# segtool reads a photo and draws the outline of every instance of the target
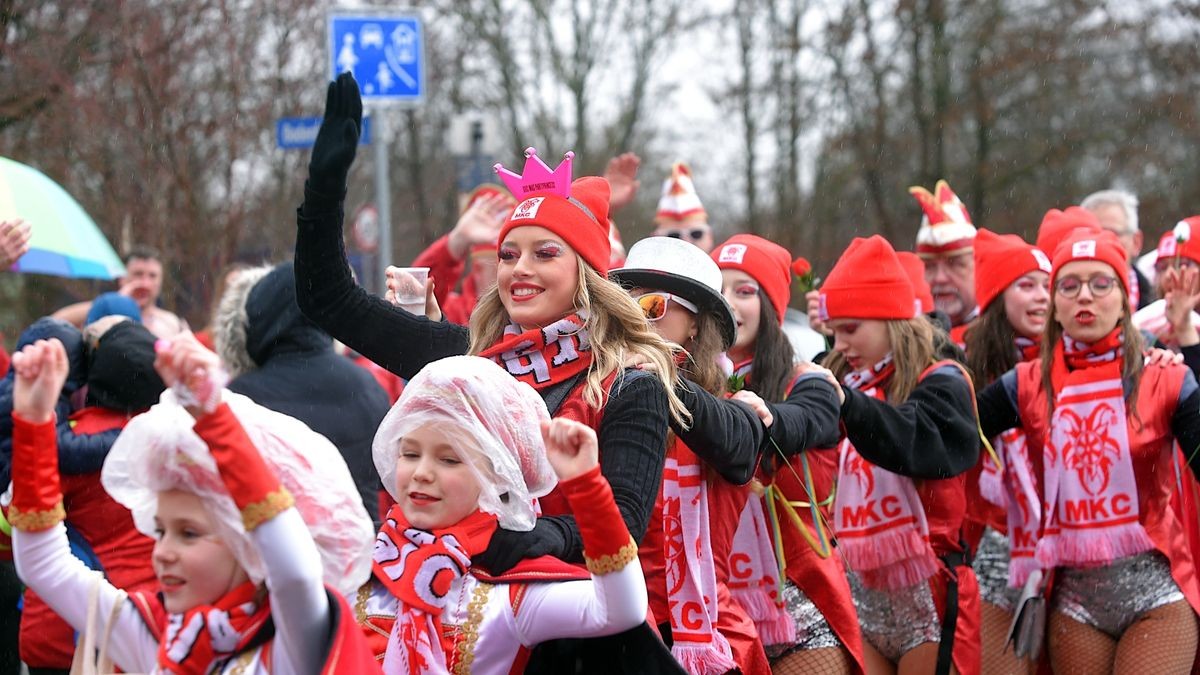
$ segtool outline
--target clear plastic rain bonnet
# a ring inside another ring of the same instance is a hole
[[[344,461],[333,443],[294,418],[263,408],[246,397],[225,390],[222,397],[240,421],[248,436],[291,495],[319,550],[326,583],[351,599],[369,575],[375,530]],[[265,577],[265,566],[243,523],[239,509],[228,492],[205,442],[193,431],[194,419],[180,404],[174,392],[168,389],[150,410],[133,418],[118,437],[105,462],[101,476],[104,489],[117,501],[131,510],[138,531],[154,537],[158,492],[175,489],[192,493],[201,498],[224,540],[252,581],[260,584]]]
[[[527,531],[533,528],[536,518],[533,499],[548,494],[558,481],[546,456],[539,424],[550,418],[544,401],[530,386],[517,380],[489,359],[473,356],[455,356],[430,363],[408,382],[400,398],[382,421],[373,444],[374,462],[386,489],[399,502],[401,496],[396,494],[396,473],[401,439],[412,431],[433,424],[474,473],[481,486],[479,505],[481,510],[498,516],[501,526],[508,530]]]

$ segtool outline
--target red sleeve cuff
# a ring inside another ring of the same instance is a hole
[[[591,471],[559,484],[568,499],[582,537],[585,561],[590,572],[596,576],[618,571],[637,559],[637,547],[615,503],[611,487],[597,465]]]
[[[259,453],[237,418],[227,404],[223,403],[211,413],[196,420],[194,430],[207,444],[225,484],[241,513],[245,530],[250,531],[294,505],[294,500]]]
[[[65,519],[58,469],[56,420],[52,420],[39,424],[31,423],[14,413],[12,469],[13,500],[8,512],[8,519],[12,526],[25,531],[39,531],[48,529]]]

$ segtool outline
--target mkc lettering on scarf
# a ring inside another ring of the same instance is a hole
[[[510,373],[517,376],[532,373],[539,384],[547,382],[551,379],[550,371],[551,367],[558,367],[575,361],[580,358],[579,352],[590,348],[589,344],[580,340],[582,326],[577,326],[569,333],[560,333],[550,325],[542,329],[543,339],[546,345],[557,345],[557,352],[552,355],[551,364],[547,364],[543,354],[531,340],[524,341],[511,350],[502,353],[501,357]]]
[[[703,617],[705,616],[705,610],[698,602],[692,601],[685,601],[679,609],[680,622],[682,627],[689,630],[701,630],[704,625]],[[679,600],[669,600],[669,610],[673,616],[676,614],[676,607],[681,604]]]
[[[843,506],[842,511],[842,522],[847,527],[863,527],[875,522],[882,523],[884,518],[895,519],[901,515],[900,500],[898,496],[890,495],[880,500],[869,500],[865,503],[853,506]],[[876,512],[876,504],[880,508]]]
[[[1110,498],[1105,496],[1072,500],[1065,500],[1062,505],[1061,516],[1061,523],[1069,523],[1092,522],[1128,516],[1132,511],[1132,500],[1130,496],[1125,494],[1116,494]]]

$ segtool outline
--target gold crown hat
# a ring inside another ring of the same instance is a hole
[[[707,223],[707,214],[696,192],[690,167],[681,160],[672,165],[671,175],[664,182],[655,218],[655,225],[676,225],[684,223]]]
[[[973,247],[976,230],[964,205],[945,180],[938,180],[933,193],[920,186],[909,187],[909,191],[922,207],[923,215],[920,228],[917,235],[916,252],[920,257],[932,257],[961,252],[970,252]]]

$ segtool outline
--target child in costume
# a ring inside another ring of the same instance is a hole
[[[14,557],[21,579],[77,630],[86,630],[91,594],[96,616],[108,618],[106,647],[115,664],[127,672],[200,673],[364,673],[379,672],[342,596],[357,587],[368,574],[370,524],[343,460],[329,442],[294,419],[266,410],[222,388],[217,357],[187,335],[161,346],[155,368],[171,388],[151,410],[131,420],[106,458],[101,479],[107,493],[131,511],[138,530],[156,539],[152,561],[162,590],[158,594],[134,593],[127,597],[70,555],[65,532],[54,435],[54,404],[67,373],[66,355],[58,341],[38,341],[15,356],[13,490],[10,520],[14,527]]]
[[[550,639],[611,635],[642,624],[648,615],[646,590],[634,543],[598,465],[598,445],[595,431],[580,423],[560,418],[552,422],[538,393],[489,360],[462,355],[433,362],[413,378],[377,432],[373,455],[384,484],[396,501],[376,539],[372,581],[360,590],[355,611],[386,674],[467,672],[499,674],[522,671],[534,645]],[[531,530],[536,520],[535,498],[548,494],[557,484],[577,514],[587,570],[547,557],[525,560],[503,575],[493,576],[472,565],[471,559],[484,551],[499,527],[515,531]]]

